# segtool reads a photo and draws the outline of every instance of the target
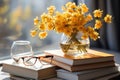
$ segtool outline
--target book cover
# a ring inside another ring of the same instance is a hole
[[[52,62],[50,61],[52,60],[48,59],[42,58],[44,59],[40,59],[46,62],[50,63],[51,62],[51,65],[52,64],[60,67],[67,70],[72,72],[86,70],[93,69],[100,68],[104,67],[115,66],[115,62],[113,61],[100,62],[88,64],[77,65],[73,66],[63,63],[59,61],[57,61],[53,59]]]
[[[118,72],[116,65],[115,67],[110,67],[95,69],[91,70],[87,70],[78,72],[72,72],[62,69],[57,70],[57,77],[68,80],[92,80],[90,79],[94,80],[94,78],[95,78],[109,74]]]
[[[5,72],[15,75],[23,77],[25,77],[38,80],[39,79],[45,79],[51,77],[56,76],[56,70],[55,72],[56,68],[55,70],[56,67],[50,64],[44,65],[40,64],[40,62],[37,64],[33,66],[26,66],[21,63],[22,64],[18,64],[13,62],[14,63],[3,63],[2,71]]]
[[[89,49],[88,48],[88,53],[84,55],[75,57],[74,56],[70,56],[66,55],[68,56],[64,55],[64,53],[60,50],[48,50],[44,51],[45,54],[49,54],[54,56],[53,59],[58,61],[63,62],[69,65],[78,65],[92,63],[101,62],[114,60],[114,55],[107,53],[102,52]]]

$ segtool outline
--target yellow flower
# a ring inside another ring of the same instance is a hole
[[[51,7],[47,8],[49,14],[52,15],[53,15],[56,8],[54,7],[56,6],[49,6]]]
[[[94,30],[90,25],[89,27],[88,25],[87,30],[89,34],[93,32],[94,32]]]
[[[93,20],[92,16],[93,15],[89,14],[86,16],[86,21],[90,21]]]
[[[54,27],[53,27],[52,23],[48,23],[47,26],[48,24],[48,30],[53,30]]]
[[[36,30],[32,30],[30,33],[31,36],[34,37],[36,36],[37,32]]]
[[[39,22],[39,20],[37,16],[34,20],[34,25],[37,25]]]
[[[88,11],[89,9],[88,8],[85,4],[81,4],[81,8],[83,13],[89,12]]]
[[[47,32],[40,32],[39,34],[39,38],[43,39],[46,38],[47,34]]]
[[[68,29],[64,28],[63,30],[65,34],[65,35],[70,36],[72,31],[71,28],[66,28]]]
[[[73,4],[71,3],[73,2],[67,2],[65,6],[68,7]]]
[[[77,7],[75,3],[73,2],[69,2],[64,6],[63,5],[62,10],[68,12],[72,13],[77,11],[76,7],[77,9]]]
[[[88,38],[88,34],[83,34],[81,38],[84,39],[84,40]]]
[[[96,20],[95,25],[95,29],[100,29],[102,26],[102,22],[100,20]]]
[[[99,33],[94,31],[93,33],[90,33],[90,38],[94,40],[97,40],[99,37]]]
[[[67,8],[67,11],[71,13],[75,12],[73,11],[75,10],[71,8]]]
[[[64,17],[68,18],[72,16],[72,14],[68,12],[63,12]]]
[[[59,26],[56,26],[55,29],[57,33],[59,33],[63,32],[63,27]]]
[[[94,12],[94,17],[96,17],[101,18],[103,13],[103,11],[99,9],[98,10],[94,10],[93,14]]]
[[[104,21],[108,23],[111,23],[112,17],[112,16],[108,14],[104,17]]]
[[[75,3],[73,2],[69,2],[64,6],[67,8],[71,9],[75,9],[77,7]]]
[[[45,24],[43,23],[42,22],[40,26],[39,24],[39,30],[43,31],[47,28],[45,28]]]

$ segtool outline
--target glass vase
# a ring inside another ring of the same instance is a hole
[[[81,39],[82,34],[80,33],[77,33],[73,34],[73,35],[69,37],[64,34],[62,34],[61,39],[60,46],[65,55],[75,56],[79,56],[83,55],[87,53],[87,49],[89,48],[90,43],[89,38],[85,39]]]

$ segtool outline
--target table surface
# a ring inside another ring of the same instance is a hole
[[[10,80],[10,78],[9,74],[1,71],[2,68],[1,65],[2,67],[1,63],[7,62],[8,61],[8,63],[10,59],[6,59],[8,60],[5,60],[0,61],[0,76],[0,80]],[[120,64],[120,53],[111,51],[101,50],[97,50],[100,51],[107,52],[108,53],[116,55],[115,56],[115,62],[119,64]],[[56,78],[53,78],[49,79],[46,80],[61,80],[63,79]],[[120,80],[120,76],[119,76],[115,79],[115,78],[111,80],[119,80]]]

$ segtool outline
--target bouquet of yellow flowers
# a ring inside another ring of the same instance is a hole
[[[104,17],[103,16],[103,11],[99,9],[93,11],[93,13],[91,13],[90,14],[89,9],[86,4],[83,3],[77,6],[74,2],[69,2],[67,3],[63,6],[62,7],[63,12],[62,10],[62,12],[56,11],[54,10],[56,9],[55,6],[50,6],[48,9],[48,13],[43,13],[40,18],[40,20],[37,16],[34,20],[34,24],[35,26],[31,31],[31,36],[34,37],[38,34],[38,36],[42,39],[46,38],[47,34],[48,31],[53,30],[57,32],[58,33],[63,33],[67,36],[70,37],[74,37],[70,39],[74,40],[79,43],[75,38],[74,36],[79,32],[83,33],[82,34],[81,39],[87,39],[89,37],[94,40],[97,40],[99,37],[99,33],[96,31],[102,27],[102,23],[103,21],[107,23],[111,23],[112,16],[108,14]],[[95,23],[92,25],[88,24],[91,22]]]
[[[47,31],[54,30],[58,33],[63,33],[67,35],[67,36],[71,36],[73,32],[74,33],[79,32],[79,31],[83,33],[83,36],[81,38],[85,39],[89,37],[94,40],[98,39],[99,37],[99,33],[96,31],[102,27],[102,23],[101,19],[102,17],[103,11],[99,9],[98,10],[94,10],[93,13],[93,17],[92,14],[88,12],[89,10],[89,9],[85,4],[81,4],[77,6],[75,3],[69,2],[64,6],[62,6],[62,8],[63,12],[61,12],[55,11],[55,7],[54,6],[50,6],[48,9],[48,13],[44,13],[41,15],[41,19],[40,21],[38,17],[37,16],[34,20],[34,23],[35,27],[31,32],[31,36],[33,37],[37,35],[38,34],[41,39],[45,38],[47,35]],[[104,17],[104,21],[108,23],[111,23],[111,20],[112,16],[108,14]],[[95,24],[93,26],[89,25],[86,25],[92,21],[93,20],[95,20]]]

